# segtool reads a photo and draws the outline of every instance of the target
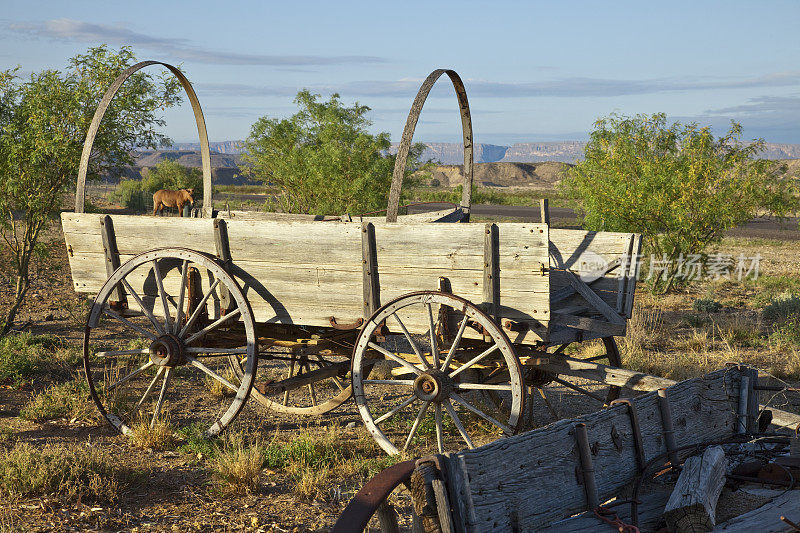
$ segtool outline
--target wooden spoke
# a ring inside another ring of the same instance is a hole
[[[431,402],[429,401],[425,401],[420,409],[419,413],[414,422],[407,438],[403,447],[403,451],[407,450],[407,449],[416,433],[419,426]]]
[[[455,338],[442,365],[442,371],[447,372],[450,364],[457,350],[462,337],[465,331],[468,321],[468,316],[465,314]]]
[[[165,331],[172,331],[171,315],[167,299],[167,295],[164,288],[162,276],[158,264],[158,259],[152,259],[154,275],[159,293],[163,308],[165,321]]]
[[[181,284],[179,292],[179,297],[177,307],[177,312],[173,332],[176,336],[179,332],[180,325],[183,318],[183,308],[186,289],[188,281],[188,260],[183,259],[181,273]]]
[[[166,333],[161,325],[149,309],[145,305],[143,301],[125,278],[124,277],[121,281],[127,291],[133,298],[141,309],[159,333],[160,335]]]
[[[470,449],[475,448],[463,425],[456,411],[453,407],[448,398],[443,401],[445,408],[452,419],[455,425],[462,437],[465,442]]]
[[[165,367],[159,367],[155,375],[148,386],[141,398],[137,403],[133,410],[134,413],[141,407],[152,392],[158,380],[161,376],[163,372]]]
[[[102,312],[107,315],[121,322],[142,335],[152,340],[156,340],[157,337],[150,332],[135,324],[134,324],[119,314],[107,307],[103,307]]]
[[[184,353],[213,355],[232,354],[247,354],[248,352],[247,348],[227,348],[205,347],[184,347]],[[247,360],[247,357],[243,357],[242,363]]]
[[[420,376],[423,372],[418,368],[407,361],[403,359],[397,355],[385,349],[377,344],[373,342],[369,342],[368,345],[371,348],[377,351],[387,357],[397,362],[407,369]]]
[[[499,345],[495,344],[483,352],[472,359],[449,374],[451,378],[457,375],[483,359],[499,348]]]
[[[460,404],[467,409],[501,429],[508,435],[513,435],[513,430],[504,424],[498,421],[489,415],[478,409],[469,403],[457,394],[451,392],[450,398]]]
[[[425,368],[425,369],[429,370],[432,368],[407,329],[396,313],[393,313],[393,315],[401,329],[401,330],[411,346],[414,352],[420,360]]]
[[[234,385],[224,378],[193,357],[187,356],[186,358],[192,366],[193,366],[224,385],[235,392],[238,391],[238,387]]]
[[[186,345],[190,344],[194,341],[202,337],[225,322],[240,315],[242,310],[237,309],[228,313],[213,322],[201,330],[197,332],[188,338],[184,342]]]
[[[435,419],[436,433],[437,447],[440,454],[444,451],[443,438],[442,408],[442,406],[440,402],[436,402],[434,411]]]
[[[557,377],[553,377],[553,381],[573,390],[574,390],[590,397],[598,401],[603,404],[605,404],[606,398],[591,392],[579,386],[573,384],[565,380],[561,379]]]
[[[392,416],[404,408],[412,403],[416,399],[416,395],[412,395],[396,407],[383,415],[375,419],[374,423],[379,424]]]
[[[361,380],[363,384],[374,384],[397,385],[401,385],[414,386],[414,380],[400,380],[402,379],[394,380],[372,379]]]
[[[104,389],[107,392],[111,390],[128,381],[142,372],[154,365],[153,361],[147,361],[147,362],[123,378],[110,385]]]
[[[558,412],[550,401],[545,392],[544,389],[538,387],[534,387],[538,392],[541,397],[545,403],[552,416],[557,420],[561,418]]]
[[[317,400],[315,388],[314,389],[313,383],[309,383],[307,386],[309,393],[311,398],[312,406],[317,406]],[[307,373],[311,372],[310,365],[306,362],[305,368]]]
[[[153,416],[151,420],[150,427],[151,429],[154,428],[161,410],[168,386],[172,375],[172,368],[166,367],[164,374],[164,378],[158,400],[154,409]]]
[[[191,327],[197,319],[201,313],[206,304],[208,299],[221,281],[218,277],[212,284],[208,291],[204,295],[199,304],[188,321],[183,327],[177,336],[182,338],[185,334]]]
[[[141,355],[150,353],[149,349],[133,349],[129,350],[125,350],[103,351],[95,353],[95,356],[100,358],[107,357],[112,357],[128,355]]]
[[[426,302],[427,311],[429,327],[429,331],[431,347],[431,352],[433,361],[433,365],[435,369],[439,369],[439,353],[437,343],[436,334],[433,317],[432,306],[429,302]]]
[[[287,375],[287,379],[293,377],[294,375],[295,364],[295,360],[293,358],[291,361],[289,370]],[[283,405],[286,406],[288,405],[289,396],[289,392],[287,389],[285,392],[284,390],[283,401]]]
[[[456,390],[488,390],[511,391],[513,387],[509,384],[499,384],[477,383],[456,383],[454,386]]]

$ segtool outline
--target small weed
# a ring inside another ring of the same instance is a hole
[[[0,427],[0,443],[10,442],[14,437],[15,432],[12,428],[3,426],[4,427]]]
[[[145,449],[160,450],[165,450],[173,448],[176,444],[175,431],[167,417],[158,418],[151,427],[150,420],[139,418],[131,427],[130,441],[134,446]]]
[[[197,457],[198,459],[207,458],[214,458],[219,452],[218,440],[208,438],[205,434],[205,426],[195,423],[179,428],[175,434],[180,443],[178,450],[183,453]]]
[[[87,447],[47,445],[41,448],[37,448],[27,443],[18,443],[0,456],[0,493],[12,499],[50,494],[56,494],[67,500],[84,499],[114,502],[123,486],[134,482],[142,477],[142,473],[117,466],[109,453],[95,447]]]
[[[258,442],[248,446],[244,445],[241,435],[227,436],[226,441],[219,453],[209,463],[216,487],[225,494],[248,494],[256,490],[258,486],[259,478],[265,462],[263,451]]]
[[[694,330],[691,335],[683,339],[676,341],[675,346],[678,350],[684,350],[697,353],[708,351],[711,346],[712,341],[707,330]]]
[[[722,304],[716,300],[710,299],[702,298],[694,301],[693,304],[693,309],[698,312],[709,313],[715,313],[719,312],[722,308]]]
[[[232,397],[237,393],[218,380],[206,375],[204,377],[204,385],[214,399],[218,400],[227,397]],[[227,368],[226,371],[221,376],[233,384],[238,383],[238,378],[230,368]]]
[[[800,319],[796,318],[792,318],[779,325],[769,336],[769,340],[780,348],[795,347],[800,346]]]
[[[89,397],[88,385],[84,382],[76,379],[65,383],[52,385],[31,399],[20,411],[20,417],[27,420],[38,422],[62,418],[85,420],[92,420],[96,418],[96,411]]]

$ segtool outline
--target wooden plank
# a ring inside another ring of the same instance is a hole
[[[768,503],[756,509],[718,525],[713,529],[713,533],[750,533],[754,532],[765,533],[790,532],[794,530],[784,522],[780,520],[780,516],[784,516],[795,523],[800,524],[800,490],[789,490],[776,497]]]
[[[549,199],[544,198],[539,200],[540,206],[540,217],[541,223],[550,225]]]
[[[632,256],[631,257],[635,234],[631,234],[629,238],[626,254],[620,258],[621,262],[621,272],[619,278],[619,282],[617,294],[617,298],[616,311],[618,314],[622,314],[624,310],[624,304],[625,290],[630,263],[635,260]]]
[[[230,273],[230,269],[232,264],[232,258],[227,230],[227,224],[225,220],[221,219],[215,219],[213,224],[215,240],[216,256],[222,263],[224,269]],[[233,310],[234,302],[225,286],[220,285],[221,305],[228,311]]]
[[[635,241],[632,250],[632,257],[637,260],[629,265],[630,270],[628,274],[628,281],[626,285],[626,302],[624,308],[624,313],[627,318],[631,318],[633,310],[635,289],[640,267],[640,262],[638,259],[640,258],[642,243],[642,235],[638,234],[635,234]]]
[[[609,322],[617,324],[624,324],[625,320],[621,317],[584,282],[571,272],[566,272],[568,279],[573,287],[589,304],[602,314]]]
[[[121,264],[119,251],[117,245],[113,222],[110,216],[106,216],[100,219],[101,232],[106,269],[106,278],[110,277]],[[112,304],[116,303],[123,308],[127,306],[127,301],[124,289],[120,284],[112,290],[109,300]]]
[[[664,509],[664,516],[669,533],[692,533],[696,531],[711,531],[715,524],[717,502],[726,481],[725,474],[728,462],[721,446],[713,446],[708,448],[701,454],[689,457],[684,464],[673,491]]]
[[[602,501],[611,498],[634,477],[637,467],[627,407],[619,406],[569,420],[563,420],[530,432],[494,442],[473,450],[467,450],[446,456],[447,470],[452,472],[450,477],[461,476],[460,484],[469,488],[470,497],[462,514],[467,531],[534,530],[586,508],[583,487],[576,482],[575,468],[578,463],[575,447],[564,447],[575,439],[571,434],[576,423],[586,423],[594,454],[593,459],[598,496]],[[726,368],[703,377],[684,381],[670,387],[669,394],[675,426],[675,436],[678,447],[733,435],[736,423],[735,409],[738,399],[735,393],[741,373],[737,368]],[[665,451],[656,394],[651,392],[633,400],[638,413],[645,455],[650,458]],[[623,442],[620,450],[615,446],[612,432]]]
[[[485,310],[496,322],[499,316],[500,296],[499,233],[497,224],[485,224],[484,245],[483,284],[483,299]]]
[[[641,503],[638,507],[638,514],[640,531],[655,531],[661,519],[664,506],[670,497],[670,490],[660,490],[640,497]],[[605,531],[603,523],[598,519],[594,513],[588,511],[572,517],[553,523],[539,531],[543,533],[595,533],[599,531]],[[623,505],[613,507],[613,511],[617,514],[624,523],[631,524],[632,520],[629,505]]]
[[[617,336],[624,335],[626,328],[624,324],[620,325],[594,319],[562,313],[559,313],[554,315],[550,322],[551,325],[562,325],[582,330],[593,331],[604,336]]]
[[[374,226],[372,223],[363,224],[361,229],[362,241],[362,258],[363,312],[365,320],[372,316],[377,309],[381,306],[380,301],[380,288],[375,235]]]

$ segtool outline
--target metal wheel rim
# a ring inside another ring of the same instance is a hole
[[[238,386],[229,382],[235,389],[235,394],[229,406],[219,414],[205,431],[206,436],[215,436],[222,432],[239,414],[250,393],[254,380],[258,354],[253,313],[249,303],[238,284],[219,264],[215,258],[206,254],[188,249],[174,248],[165,248],[146,252],[132,258],[118,268],[101,288],[90,310],[85,329],[83,345],[84,367],[91,396],[103,417],[118,431],[124,434],[131,433],[129,421],[106,409],[93,377],[93,355],[90,343],[92,330],[97,329],[101,315],[108,315],[109,308],[105,305],[113,290],[125,282],[127,276],[138,268],[148,263],[156,265],[159,260],[168,259],[181,260],[183,270],[181,284],[187,284],[186,272],[190,262],[209,271],[220,285],[224,286],[235,303],[238,317],[244,325],[246,346],[239,349],[246,358]],[[190,331],[181,331],[175,315],[172,325],[179,340],[188,340],[194,333]],[[201,352],[191,351],[202,349],[190,345],[187,350],[187,357],[196,360],[201,359]],[[203,355],[225,353],[213,348],[209,348]],[[168,389],[168,374],[161,383],[164,390]],[[150,312],[155,316],[158,305],[157,301]],[[163,282],[159,281],[159,293],[163,294]],[[121,379],[111,385],[118,386],[125,380]],[[155,411],[153,418],[154,422],[159,412]],[[158,333],[153,323],[154,333]],[[188,366],[195,366],[194,361]],[[205,366],[201,361],[199,366]],[[162,398],[165,392],[160,392]]]
[[[508,418],[502,421],[505,435],[515,434],[521,423],[525,399],[522,367],[511,342],[505,334],[490,317],[469,301],[448,293],[433,291],[421,291],[402,296],[393,300],[377,310],[365,325],[357,340],[353,355],[352,376],[354,397],[361,416],[369,432],[384,451],[391,455],[402,452],[381,429],[378,424],[381,417],[375,418],[372,413],[365,394],[364,384],[369,381],[369,372],[365,364],[366,360],[365,355],[371,343],[371,338],[380,325],[401,309],[414,305],[440,304],[458,310],[471,320],[475,320],[487,332],[500,353],[509,373],[509,390],[512,400]],[[430,401],[434,407],[437,436],[437,447],[442,451],[441,421],[445,415],[455,422],[446,401]],[[464,425],[459,422],[456,424],[467,447],[474,447],[462,431]],[[407,439],[411,440],[415,431],[413,427]],[[461,370],[456,369],[456,373],[466,373]],[[446,357],[441,366],[447,361]],[[409,445],[406,441],[404,448]],[[452,396],[446,400],[456,398]]]

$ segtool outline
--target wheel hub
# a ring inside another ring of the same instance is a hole
[[[160,337],[153,341],[149,348],[150,359],[155,365],[165,367],[174,367],[179,365],[185,363],[183,355],[183,346],[180,340],[173,335],[168,334]]]
[[[450,393],[453,389],[453,380],[443,372],[436,370],[429,370],[418,376],[414,382],[414,394],[423,401],[432,401],[439,402],[449,397]]]

